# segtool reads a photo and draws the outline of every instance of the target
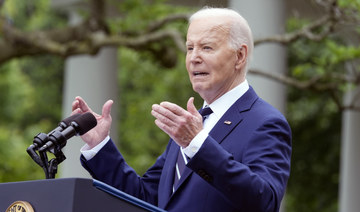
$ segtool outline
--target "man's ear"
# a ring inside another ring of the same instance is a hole
[[[243,44],[236,52],[237,56],[237,60],[235,66],[236,70],[241,70],[245,67],[247,60],[247,58],[248,54],[247,56],[248,49],[247,45]]]

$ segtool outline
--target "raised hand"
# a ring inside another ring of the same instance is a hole
[[[153,104],[151,114],[156,118],[155,123],[158,127],[170,136],[178,145],[183,147],[187,147],[191,141],[203,128],[202,117],[199,113],[194,105],[194,99],[192,96],[187,103],[187,110],[186,110],[175,104],[168,102],[163,102],[159,104]]]
[[[72,115],[78,113],[82,114],[83,113],[90,112],[94,115],[97,120],[97,126],[80,137],[84,140],[83,141],[85,142],[89,145],[90,149],[94,147],[106,138],[109,134],[111,126],[112,120],[110,113],[113,102],[112,100],[108,100],[103,106],[102,110],[102,114],[100,115],[92,111],[90,107],[87,104],[80,96],[76,97],[72,104]]]

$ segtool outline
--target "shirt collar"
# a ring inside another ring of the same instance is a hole
[[[241,83],[237,86],[223,95],[212,103],[209,106],[205,100],[203,106],[204,108],[207,104],[212,110],[214,114],[219,117],[222,117],[225,112],[249,89],[249,85],[246,79],[245,80],[245,81]]]

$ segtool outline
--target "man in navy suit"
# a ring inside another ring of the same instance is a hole
[[[291,145],[291,130],[286,120],[280,112],[260,98],[246,80],[247,65],[253,48],[253,40],[251,31],[245,19],[236,12],[230,9],[204,8],[191,16],[187,36],[186,66],[193,89],[204,99],[204,106],[209,113],[203,117],[194,106],[192,97],[188,100],[186,109],[169,102],[154,104],[151,112],[155,119],[155,124],[171,137],[165,152],[157,158],[155,163],[143,176],[139,176],[126,162],[108,135],[111,124],[110,112],[112,104],[111,99],[105,103],[101,115],[95,114],[81,97],[77,97],[73,103],[73,113],[93,112],[99,124],[81,138],[87,143],[82,149],[81,162],[93,177],[123,191],[169,211],[186,211],[203,212],[216,211],[277,212],[284,194],[290,171]]]

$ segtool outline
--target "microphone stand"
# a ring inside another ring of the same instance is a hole
[[[28,147],[27,151],[30,156],[39,166],[43,168],[47,180],[48,179],[54,179],[57,172],[59,164],[67,158],[65,156],[61,150],[66,144],[68,139],[76,135],[82,135],[97,125],[97,121],[95,117],[89,112],[88,112],[81,115],[77,114],[71,116],[63,120],[56,129],[55,129],[48,134],[40,133],[34,137],[33,144]],[[52,158],[49,162],[48,157],[48,152],[54,154],[55,158]]]
[[[56,158],[52,158],[48,163],[49,165],[47,169],[48,171],[48,178],[46,179],[54,179],[58,169],[58,165],[67,158],[65,156],[61,150],[62,147],[59,145],[55,145],[54,149],[53,149],[55,157]],[[42,153],[46,154],[46,151],[39,151]]]
[[[54,154],[55,158],[52,158],[49,162],[46,149],[39,150],[44,144],[50,140],[48,135],[44,133],[40,133],[34,137],[33,144],[28,147],[27,151],[30,156],[44,171],[46,179],[54,179],[58,169],[58,165],[63,161],[67,158],[66,157],[61,150],[64,145],[55,144],[54,148],[49,151],[50,152]]]

